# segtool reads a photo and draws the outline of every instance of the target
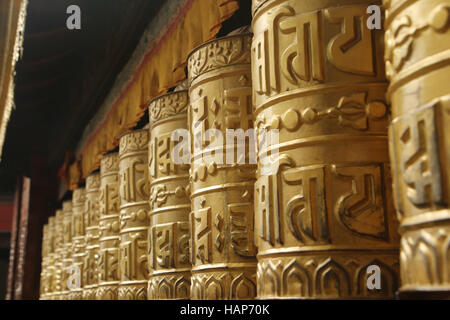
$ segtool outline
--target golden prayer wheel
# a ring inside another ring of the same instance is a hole
[[[401,242],[400,265],[402,285],[401,294],[422,292],[427,294],[440,293],[441,297],[450,298],[450,262],[449,258],[450,228],[449,192],[450,188],[450,130],[448,126],[450,119],[450,86],[447,81],[450,71],[450,0],[431,0],[421,1],[391,0],[383,2],[386,9],[386,51],[385,55],[387,75],[391,82],[388,91],[388,97],[392,105],[392,122],[389,131],[391,161],[394,184],[395,204],[400,222]]]
[[[91,174],[86,179],[86,189],[85,214],[86,250],[86,254],[84,262],[83,283],[83,300],[95,300],[98,283],[99,238],[99,204],[100,176],[99,174]]]
[[[189,195],[189,157],[187,157],[187,164],[175,164],[171,156],[181,141],[176,141],[171,137],[174,131],[180,129],[187,132],[187,119],[188,95],[187,91],[178,91],[161,96],[151,101],[149,105],[149,113],[151,129],[151,140],[149,150],[150,196],[150,231],[148,242],[150,277],[148,284],[148,298],[153,300],[166,299],[190,299],[190,275],[191,266],[189,260],[189,214],[191,210]],[[186,151],[189,151],[189,144],[185,140]]]
[[[384,73],[383,50],[383,31],[367,27],[369,5],[378,3],[370,0],[263,1],[254,0],[252,57],[253,95],[256,111],[255,125],[258,139],[258,169],[255,190],[255,224],[258,252],[258,298],[393,298],[398,285],[398,245],[399,239],[392,198],[387,136],[389,110],[385,100],[387,84]]]
[[[100,173],[100,186],[99,205],[100,209],[99,230],[99,246],[99,261],[98,265],[99,271],[99,283],[96,295],[97,300],[117,300],[120,278],[119,265],[120,267],[119,257],[120,235],[120,206],[119,183],[119,157],[118,153],[112,153],[101,158]]]
[[[71,289],[70,300],[82,300],[83,290],[84,261],[86,256],[86,248],[85,225],[84,219],[86,195],[84,188],[79,188],[73,191],[73,202],[72,206],[73,210],[72,217],[72,252],[73,264],[71,270],[71,274],[74,278],[74,285]]]
[[[40,284],[40,300],[47,300],[50,291],[49,286],[48,269],[49,261],[48,263],[49,245],[49,237],[48,230],[49,228],[48,223],[43,226],[42,237],[42,244],[41,255],[42,259],[41,263]]]
[[[61,294],[60,299],[65,300],[69,300],[69,296],[70,292],[69,284],[72,266],[73,265],[72,246],[72,200],[68,200],[63,202],[62,206],[63,216],[63,246],[61,258],[62,260],[62,286],[62,290]]]
[[[62,210],[56,210],[55,219],[55,231],[54,237],[55,255],[54,264],[55,270],[52,284],[53,300],[57,300],[61,298],[62,284],[62,277],[63,273],[62,266],[63,239],[64,229],[63,231],[64,225],[63,221],[64,217]]]
[[[213,40],[202,45],[194,50],[188,58],[188,68],[190,85],[189,94],[190,101],[189,118],[192,156],[190,173],[192,210],[190,218],[191,226],[191,254],[192,264],[191,299],[253,299],[256,295],[256,252],[253,239],[253,223],[254,215],[253,194],[256,164],[249,164],[249,154],[247,149],[251,147],[251,143],[246,146],[241,142],[247,138],[237,139],[239,144],[226,143],[227,131],[242,129],[242,135],[250,132],[253,127],[253,106],[251,101],[252,89],[250,50],[252,37],[248,34],[240,34]],[[246,153],[240,155],[236,150],[242,147]]]
[[[147,255],[147,240],[149,225],[149,219],[148,214],[149,210],[148,199],[149,192],[148,171],[147,165],[148,159],[148,152],[149,134],[148,129],[144,129],[128,132],[121,136],[119,148],[120,214],[120,284],[118,296],[119,300],[147,300],[147,294],[148,270]]]
[[[48,218],[48,226],[47,235],[48,239],[47,256],[47,268],[46,266],[47,274],[47,281],[48,285],[47,300],[53,300],[55,277],[55,255],[56,257],[55,250],[55,217],[53,216]]]

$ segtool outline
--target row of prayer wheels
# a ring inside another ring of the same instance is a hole
[[[370,0],[253,0],[253,34],[236,34],[208,42],[195,49],[188,58],[188,91],[175,91],[156,98],[149,105],[149,128],[125,133],[120,140],[119,152],[106,155],[101,161],[100,173],[87,177],[85,189],[74,190],[72,201],[65,202],[44,228],[41,299],[217,299],[290,298],[393,298],[397,292],[450,292],[450,130],[445,124],[450,118],[450,86],[445,78],[450,72],[450,0],[384,0],[385,30],[367,28],[368,6],[381,4]],[[227,136],[231,129],[254,133],[256,148],[252,146],[250,135],[234,144],[219,138]],[[380,285],[374,289],[368,285],[371,265],[380,271]],[[269,133],[277,133],[276,140],[267,139]],[[246,151],[238,157],[241,145]]]

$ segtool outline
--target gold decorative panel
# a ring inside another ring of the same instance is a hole
[[[147,300],[147,295],[148,269],[147,256],[147,240],[149,224],[149,207],[148,200],[149,192],[148,169],[148,153],[149,133],[147,128],[126,133],[120,138],[119,154],[120,158],[119,167],[120,193],[120,281],[119,294],[118,298],[121,300]]]
[[[62,265],[62,261],[64,230],[64,214],[62,210],[56,210],[55,218],[54,235],[54,272],[52,284],[52,295],[50,299],[55,300],[61,299],[60,298],[63,284],[62,279],[63,274]]]
[[[387,11],[386,18],[385,52],[386,72],[390,82],[388,97],[392,104],[392,121],[389,134],[396,209],[401,223],[400,231],[402,235],[400,259],[402,292],[419,291],[430,293],[434,291],[446,292],[446,297],[450,298],[450,212],[449,208],[450,190],[450,131],[447,126],[450,120],[450,87],[447,82],[450,71],[450,0],[438,0],[415,1],[407,0],[391,0],[383,2]]]
[[[256,165],[245,161],[241,164],[236,161],[226,161],[226,156],[235,151],[238,145],[227,145],[224,139],[220,141],[219,136],[226,137],[227,129],[241,129],[245,131],[253,128],[253,116],[250,50],[251,46],[251,35],[241,34],[210,41],[202,45],[192,52],[188,59],[188,68],[190,85],[189,94],[190,101],[189,118],[192,157],[190,170],[192,211],[190,216],[191,230],[191,256],[192,264],[191,299],[252,299],[256,297],[256,250],[253,240],[254,201],[253,196]],[[248,161],[248,152],[242,158]],[[231,158],[236,158],[237,152]]]
[[[99,279],[98,271],[99,255],[99,209],[100,175],[96,173],[89,175],[86,179],[86,197],[84,213],[86,252],[84,263],[83,278],[83,300],[95,300]]]
[[[255,188],[255,224],[258,252],[258,298],[393,298],[398,284],[398,243],[397,224],[392,200],[387,135],[389,109],[385,99],[387,84],[384,73],[382,31],[367,29],[367,7],[377,1],[357,0],[330,1],[326,0],[307,1],[288,0],[284,1],[254,1],[252,56],[252,73],[258,147],[258,170]],[[381,272],[381,288],[372,290],[367,285],[371,265],[377,266]],[[279,140],[268,144],[259,137],[262,133],[272,134]],[[262,172],[262,158],[273,164],[270,172]]]
[[[151,224],[148,245],[150,272],[150,279],[148,283],[148,297],[153,300],[162,299],[190,299],[190,273],[191,267],[189,259],[189,236],[190,232],[189,215],[191,208],[189,193],[189,163],[175,164],[171,156],[178,147],[178,144],[186,141],[174,141],[172,135],[176,129],[187,129],[187,110],[189,101],[187,91],[178,91],[161,96],[151,101],[149,105],[149,111],[151,130],[151,140],[149,150],[150,202],[150,212]]]
[[[60,299],[64,300],[68,300],[70,297],[70,288],[68,287],[68,283],[70,275],[70,270],[73,264],[72,243],[72,200],[68,200],[63,202],[62,207],[63,215],[63,239],[62,262],[62,277],[61,275],[62,283],[62,290],[61,294]]]
[[[117,300],[120,278],[120,263],[119,258],[120,236],[120,206],[119,183],[119,157],[118,153],[112,153],[101,158],[100,173],[100,183],[99,206],[100,210],[99,227],[99,259],[98,263],[99,277],[99,283],[96,295],[96,300]]]
[[[72,251],[73,263],[71,273],[78,283],[75,282],[69,296],[71,300],[81,300],[83,293],[83,285],[84,262],[86,255],[86,244],[84,214],[85,216],[85,204],[86,196],[84,188],[79,188],[73,191],[72,218]]]
[[[42,260],[41,264],[40,283],[40,300],[47,300],[51,290],[51,284],[49,280],[48,270],[49,262],[49,227],[48,223],[43,226],[42,237],[42,247],[41,254]]]

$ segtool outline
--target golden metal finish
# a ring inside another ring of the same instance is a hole
[[[126,133],[120,138],[119,155],[120,159],[119,166],[120,192],[120,284],[118,296],[119,300],[147,300],[147,294],[148,270],[147,255],[147,240],[149,225],[149,207],[148,200],[149,192],[148,169],[147,165],[148,161],[148,154],[149,132],[147,128]]]
[[[83,284],[84,262],[86,255],[86,244],[84,219],[85,211],[85,206],[86,196],[84,188],[80,188],[73,191],[72,205],[73,209],[72,218],[72,250],[73,266],[75,269],[71,270],[71,274],[75,277],[79,276],[79,287],[74,286],[71,290],[71,292],[69,296],[70,300],[82,300],[83,290]]]
[[[63,275],[62,265],[62,261],[64,234],[64,215],[62,210],[56,210],[55,218],[54,241],[55,255],[54,264],[55,268],[53,280],[52,284],[52,288],[53,300],[57,300],[61,298],[62,287],[63,283],[62,277]]]
[[[48,274],[48,267],[49,263],[48,259],[49,251],[49,228],[48,223],[43,226],[42,247],[41,253],[42,259],[41,265],[40,282],[40,300],[47,300],[50,290],[50,286]]]
[[[148,298],[153,300],[162,299],[190,299],[190,272],[191,266],[189,260],[189,215],[191,208],[189,193],[189,165],[178,165],[173,162],[171,155],[178,143],[171,139],[172,132],[177,129],[187,129],[187,118],[188,96],[187,91],[180,91],[161,96],[150,102],[149,111],[152,138],[149,149],[150,197],[150,210],[151,227],[148,241],[150,273],[150,279],[148,283]]]
[[[55,254],[56,256],[55,249],[55,217],[49,217],[48,222],[48,236],[47,259],[47,265],[46,267],[48,288],[47,297],[48,300],[52,300],[54,292],[55,286],[54,284],[55,280]]]
[[[100,254],[98,267],[99,269],[99,283],[96,295],[97,300],[118,300],[118,290],[120,279],[119,264],[120,266],[119,256],[120,234],[120,207],[119,184],[119,158],[118,153],[113,153],[103,157],[101,161],[100,170],[100,180],[101,180],[99,200],[100,212],[99,228],[100,242]]]
[[[61,294],[60,299],[65,300],[69,299],[70,290],[68,286],[68,282],[70,274],[69,270],[73,264],[72,247],[72,201],[68,200],[63,202],[62,208],[63,214],[63,248],[61,257],[62,259],[62,290]]]
[[[189,93],[190,103],[189,120],[193,152],[190,171],[192,211],[190,219],[191,225],[191,254],[192,264],[191,299],[253,299],[256,295],[256,252],[253,241],[253,191],[256,165],[241,164],[225,165],[225,151],[225,144],[215,146],[215,155],[207,154],[208,144],[205,138],[206,129],[218,129],[225,138],[227,129],[241,129],[246,130],[253,127],[253,107],[251,101],[252,90],[250,57],[251,35],[235,35],[207,42],[192,52],[188,59],[188,66],[190,86]],[[193,137],[202,140],[195,143]]]
[[[258,251],[258,298],[393,298],[398,282],[398,242],[397,225],[391,197],[391,184],[387,142],[388,108],[385,101],[387,83],[384,74],[382,30],[369,30],[366,25],[368,5],[378,3],[369,0],[263,1],[254,1],[252,57],[253,91],[256,110],[255,126],[258,131],[279,130],[279,144],[258,149],[260,156],[273,151],[273,161],[278,161],[277,174],[265,175],[258,171],[255,189],[255,223]],[[381,273],[381,289],[370,290],[367,285],[368,269],[372,265],[379,266]]]
[[[381,0],[252,0],[253,35],[237,33],[210,41],[196,48],[187,58],[189,91],[175,91],[153,99],[149,104],[150,128],[125,133],[120,139],[119,153],[109,154],[101,159],[101,172],[87,177],[85,195],[83,189],[74,190],[73,201],[66,201],[43,229],[40,299],[254,299],[393,298],[401,280],[400,296],[450,296],[450,175],[448,170],[450,155],[450,87],[447,83],[450,72],[450,0],[383,0],[386,31],[370,27],[368,6],[381,4]],[[246,147],[245,164],[227,164],[229,151],[237,152],[237,145],[227,145],[227,129],[254,129],[258,159],[257,165],[250,163],[250,146]],[[188,162],[180,165],[173,159],[188,141],[187,135],[177,142],[173,131],[189,128]],[[82,271],[82,288],[68,290],[70,269],[77,265]],[[369,286],[374,270],[381,278],[381,288]],[[259,133],[268,133],[265,141]]]
[[[440,291],[450,298],[450,215],[449,204],[450,176],[448,171],[450,158],[450,132],[448,126],[450,119],[450,87],[447,82],[450,71],[450,0],[438,0],[415,1],[407,0],[385,0],[383,5],[387,8],[386,27],[386,72],[391,81],[388,94],[392,104],[392,121],[389,134],[396,209],[401,223],[400,231],[402,235],[400,259],[402,292],[417,291],[429,293]]]
[[[86,254],[84,262],[83,283],[84,283],[82,300],[96,300],[96,293],[99,279],[98,275],[99,251],[99,202],[100,178],[100,174],[91,174],[86,179],[86,193],[85,210],[84,212],[85,216],[84,223],[85,221],[86,243]]]

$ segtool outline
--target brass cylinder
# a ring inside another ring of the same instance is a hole
[[[148,158],[148,152],[149,134],[148,129],[143,129],[128,132],[121,136],[119,148],[120,212],[120,281],[119,294],[118,298],[121,300],[147,300],[147,294],[148,270],[147,255],[147,240],[149,224],[149,219],[148,215],[149,211],[148,198],[149,193],[148,170],[147,166]]]
[[[240,34],[210,41],[195,49],[188,58],[188,68],[190,85],[189,94],[190,101],[189,116],[192,156],[190,174],[192,212],[190,218],[191,226],[192,260],[191,299],[253,299],[256,295],[256,254],[253,238],[253,220],[254,216],[253,197],[256,165],[234,161],[226,161],[226,155],[235,158],[235,145],[226,146],[226,129],[241,129],[245,131],[253,128],[253,108],[251,100],[252,89],[250,51],[252,35]],[[247,152],[243,158],[249,158]],[[214,138],[210,139],[209,132]]]
[[[63,202],[62,206],[63,216],[63,232],[64,230],[63,239],[62,262],[62,285],[61,300],[69,300],[70,289],[68,285],[70,274],[71,276],[71,268],[73,263],[72,248],[72,200],[68,200]]]
[[[148,298],[153,300],[164,299],[190,299],[190,272],[191,266],[189,260],[189,214],[191,210],[189,195],[189,159],[187,164],[175,164],[171,156],[174,150],[181,141],[176,142],[171,138],[174,131],[180,129],[187,131],[187,118],[188,96],[187,91],[178,91],[161,96],[150,102],[149,107],[151,138],[149,150],[150,196],[150,232],[148,240],[148,245],[150,272],[150,278],[148,284]],[[189,150],[189,143],[186,148]]]
[[[98,278],[99,242],[99,201],[100,179],[100,175],[96,173],[89,175],[86,179],[86,186],[85,217],[85,230],[86,254],[84,262],[83,283],[83,300],[95,300],[99,277]]]
[[[387,137],[388,109],[385,99],[387,84],[384,73],[382,30],[368,28],[368,6],[378,2],[369,0],[264,1],[254,0],[252,58],[253,96],[255,102],[258,155],[258,170],[255,191],[255,223],[258,251],[258,298],[393,298],[398,284],[398,241],[397,226],[392,199]]]
[[[56,272],[55,263],[55,255],[56,257],[55,248],[55,225],[56,221],[54,216],[48,218],[48,229],[47,233],[48,233],[47,265],[46,269],[47,271],[47,281],[48,285],[47,300],[53,300],[54,291],[55,287],[55,270]]]
[[[62,286],[63,284],[62,278],[63,274],[62,265],[63,243],[64,233],[64,216],[62,210],[56,210],[55,219],[55,227],[54,242],[55,250],[54,248],[55,253],[54,266],[55,267],[53,283],[53,300],[57,300],[61,299]]]
[[[72,214],[72,256],[73,262],[71,272],[71,274],[74,278],[74,285],[73,285],[69,296],[70,300],[82,300],[83,290],[84,261],[86,256],[86,245],[84,216],[86,195],[84,188],[79,188],[73,191],[72,206],[73,213]]]
[[[447,81],[450,71],[450,0],[429,0],[423,1],[391,0],[383,2],[387,11],[385,24],[386,28],[385,40],[386,44],[386,72],[390,82],[388,97],[392,105],[392,122],[389,130],[390,152],[394,184],[395,204],[400,221],[401,243],[400,264],[402,288],[400,294],[426,293],[426,295],[440,293],[440,297],[450,298],[450,257],[449,253],[450,233],[450,212],[449,208],[450,186],[450,130],[448,126],[450,118],[450,86]]]
[[[118,300],[118,291],[120,279],[119,264],[120,228],[120,206],[119,183],[119,158],[118,153],[112,153],[101,158],[100,171],[100,187],[99,204],[100,208],[99,231],[100,238],[99,261],[99,283],[96,295],[97,300]]]
[[[39,300],[47,300],[49,293],[49,286],[48,269],[49,241],[48,229],[49,229],[48,223],[43,226],[42,235],[41,261],[40,284],[40,295]]]

